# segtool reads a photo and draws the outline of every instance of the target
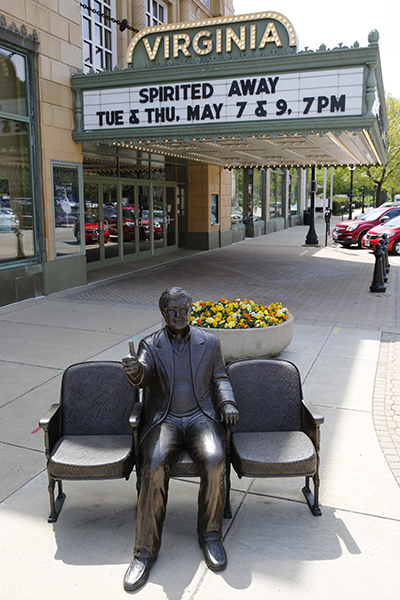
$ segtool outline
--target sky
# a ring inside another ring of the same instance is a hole
[[[362,48],[368,46],[368,33],[376,28],[380,35],[379,43],[383,80],[385,91],[400,99],[400,4],[399,0],[336,0],[332,2],[324,2],[320,0],[284,0],[280,2],[268,0],[233,0],[235,14],[244,14],[274,10],[282,14],[290,20],[298,36],[298,50],[304,50],[306,46],[311,50],[317,50],[323,42],[330,50],[342,43],[350,48],[357,40]]]

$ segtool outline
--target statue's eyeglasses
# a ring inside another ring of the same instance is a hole
[[[165,309],[165,313],[168,317],[172,317],[176,314],[179,313],[180,316],[186,316],[191,308],[187,305],[180,305],[182,306],[174,307],[168,307]]]

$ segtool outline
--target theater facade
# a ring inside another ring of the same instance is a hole
[[[73,69],[69,80],[71,129],[63,128],[59,150],[51,131],[58,126],[53,111],[52,129],[42,121],[48,117],[43,95],[46,89],[35,76],[41,53],[39,36],[9,30],[3,20],[4,51],[0,48],[0,76],[4,84],[0,89],[3,126],[0,171],[2,210],[9,215],[9,226],[0,231],[0,277],[5,286],[1,304],[86,283],[89,270],[138,260],[184,247],[208,250],[301,223],[313,174],[321,166],[384,164],[387,123],[377,31],[370,32],[367,45],[300,51],[294,25],[280,13],[267,11],[248,15],[231,15],[152,25],[130,34],[124,61],[112,69]]]

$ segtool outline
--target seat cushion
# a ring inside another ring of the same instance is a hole
[[[290,432],[271,432],[233,433],[232,438],[231,458],[233,467],[239,476],[268,477],[291,476],[306,476],[314,474],[316,470],[316,453],[313,443],[305,433],[300,431]]]
[[[171,477],[186,477],[199,476],[199,471],[195,463],[186,451],[183,451],[178,457],[174,463],[171,469]]]
[[[131,472],[134,464],[133,451],[133,435],[95,435],[93,436],[65,436],[60,439],[53,448],[49,462],[50,472],[53,478],[68,479],[104,479],[125,477]]]

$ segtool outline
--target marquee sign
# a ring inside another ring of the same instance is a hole
[[[191,60],[233,58],[257,55],[261,56],[276,52],[284,53],[295,49],[297,44],[295,31],[290,21],[278,12],[270,11],[255,14],[226,17],[166,25],[152,26],[140,31],[131,41],[126,55],[127,63],[140,68],[148,66],[169,66],[187,62]]]
[[[84,143],[119,143],[150,152],[168,153],[184,159],[208,162],[221,165],[247,165],[373,164],[385,158],[385,132],[387,124],[377,38],[370,35],[368,48],[360,46],[298,51],[296,34],[290,21],[278,12],[264,12],[155,26],[140,30],[131,41],[127,54],[128,68],[96,73],[76,73],[72,78],[75,114],[74,141]]]
[[[161,85],[134,86],[83,92],[84,130],[119,128],[152,127],[162,125],[182,125],[218,122],[233,123],[241,121],[263,121],[293,119],[346,116],[362,114],[363,67],[294,73],[264,73],[258,77],[213,79],[205,81],[174,82]]]

